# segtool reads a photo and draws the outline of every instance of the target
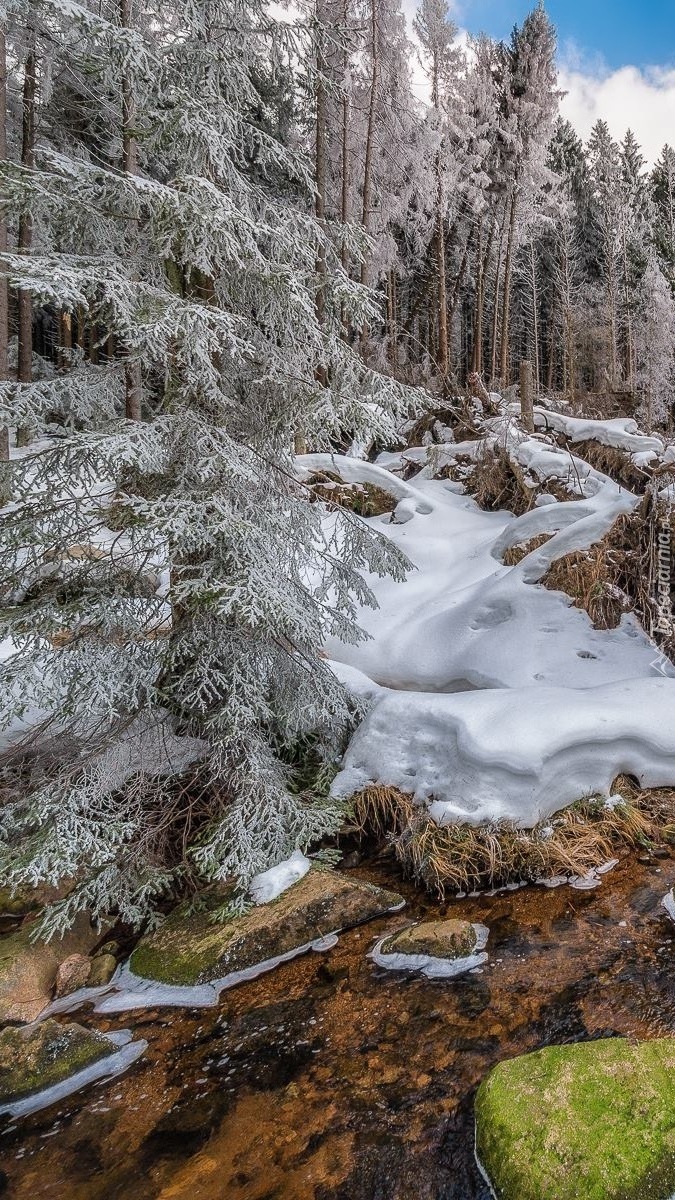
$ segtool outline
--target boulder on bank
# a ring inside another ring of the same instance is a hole
[[[0,1032],[0,1107],[4,1107],[62,1082],[88,1066],[114,1053],[117,1048],[108,1038],[73,1023],[61,1024],[50,1018],[38,1025],[25,1027],[9,1027]]]
[[[182,906],[169,916],[160,929],[142,938],[129,960],[131,969],[138,976],[174,986],[190,986],[212,982],[309,948],[312,943],[332,933],[352,927],[403,907],[404,901],[400,895],[350,878],[338,872],[312,869],[298,882],[272,902],[257,907],[224,923],[214,923],[209,910],[192,915]],[[215,896],[210,903],[213,909],[217,902]]]
[[[11,1022],[29,1023],[35,1020],[49,1004],[60,965],[74,955],[86,955],[101,938],[85,914],[81,914],[76,920],[71,930],[62,938],[55,938],[48,942],[30,940],[35,928],[31,925],[24,925],[16,932],[0,938],[0,1023]]]
[[[476,1098],[476,1125],[477,1155],[498,1200],[607,1200],[666,1200],[675,1193],[675,1039],[670,1038],[635,1044],[619,1038],[548,1048],[498,1065],[481,1085]]]

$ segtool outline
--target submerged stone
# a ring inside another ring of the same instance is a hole
[[[477,1155],[498,1200],[644,1200],[668,1200],[675,1190],[675,1039],[667,1038],[634,1045],[619,1038],[547,1048],[498,1065],[483,1082],[476,1097],[476,1129]]]
[[[458,920],[439,920],[410,925],[383,941],[380,948],[382,954],[426,955],[434,958],[445,959],[456,959],[470,956],[478,945],[478,932],[475,926],[469,922]]]
[[[208,911],[190,915],[182,906],[169,916],[160,929],[142,938],[130,959],[131,970],[140,977],[175,986],[189,986],[212,982],[302,949],[332,933],[352,927],[403,907],[404,901],[400,895],[350,878],[337,872],[313,869],[275,900],[222,923],[214,923]]]
[[[411,925],[388,937],[383,938],[374,946],[370,956],[377,965],[389,970],[419,972],[429,979],[452,979],[479,968],[487,961],[488,955],[484,951],[490,932],[485,926],[457,920],[439,920]]]
[[[4,1106],[62,1082],[91,1064],[114,1053],[117,1047],[107,1038],[73,1023],[60,1024],[50,1018],[36,1026],[5,1028],[0,1034],[0,1105]]]

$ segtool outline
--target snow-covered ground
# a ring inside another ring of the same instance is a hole
[[[404,582],[367,577],[379,608],[362,610],[359,619],[370,640],[355,646],[330,640],[325,648],[337,674],[350,689],[372,702],[369,713],[352,740],[333,791],[347,796],[370,782],[396,786],[428,806],[437,822],[509,819],[527,828],[583,796],[608,795],[614,778],[622,772],[634,775],[646,786],[675,785],[675,677],[637,620],[627,614],[616,630],[595,630],[586,612],[572,606],[570,598],[538,584],[554,560],[599,541],[622,513],[631,513],[640,499],[555,444],[506,431],[509,452],[535,484],[555,477],[580,499],[559,503],[551,496],[521,517],[484,511],[453,482],[429,478],[424,456],[416,456],[422,469],[411,485],[389,473],[400,465],[400,456],[387,454],[378,464],[313,454],[297,461],[302,474],[331,469],[350,482],[372,483],[392,492],[394,513],[368,519],[368,523],[396,543],[415,567]],[[663,452],[663,446],[615,423],[582,423],[584,436],[596,436],[587,426],[604,424],[608,444],[618,444],[628,453]],[[505,549],[546,533],[550,539],[512,567],[502,564]],[[458,445],[431,450],[449,460],[460,452]],[[470,455],[476,448],[469,442],[461,450]],[[581,428],[564,431],[581,438]]]

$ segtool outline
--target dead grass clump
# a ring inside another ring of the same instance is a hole
[[[503,560],[504,565],[509,566],[514,566],[521,562],[527,555],[544,545],[550,540],[551,534],[541,534],[523,543],[518,544],[508,548],[504,553]]]
[[[573,600],[575,607],[586,610],[596,629],[612,629],[618,627],[622,616],[630,606],[628,598],[615,581],[621,573],[618,568],[616,552],[607,544],[607,540],[586,550],[569,554],[553,563],[543,579],[544,585],[549,589],[566,593]]]
[[[639,494],[644,492],[651,474],[642,470],[635,465],[626,451],[591,440],[569,443],[566,438],[561,438],[571,453],[587,462],[590,466],[618,482],[628,489]]]
[[[588,550],[567,555],[552,564],[542,581],[549,588],[567,593],[578,607],[586,611],[597,628],[616,628],[623,614],[633,611],[669,658],[675,659],[675,633],[660,635],[658,631],[658,608],[659,540],[664,528],[670,527],[672,547],[675,551],[675,510],[648,494],[635,512],[619,517],[605,538]]]
[[[307,482],[311,495],[311,499],[320,500],[328,505],[346,508],[364,518],[382,515],[392,511],[396,505],[396,500],[390,493],[370,483],[358,484],[347,484],[338,477],[328,472],[314,474]]]
[[[395,855],[407,873],[442,898],[446,891],[472,891],[505,886],[509,883],[545,879],[557,876],[575,877],[586,874],[614,856],[617,850],[650,845],[661,829],[665,836],[669,827],[675,839],[675,796],[670,792],[670,803],[659,807],[651,802],[651,793],[644,793],[628,781],[616,780],[623,800],[610,807],[601,799],[582,800],[531,830],[522,830],[505,821],[490,826],[452,825],[441,827],[431,820],[425,807],[415,805],[411,797],[394,788],[380,786],[364,789],[352,802],[357,830],[388,838]]]
[[[407,434],[407,448],[418,447],[427,443],[438,444],[443,442],[442,432],[444,427],[451,427],[456,423],[458,415],[456,407],[449,403],[427,412],[414,423]]]
[[[487,511],[509,510],[517,515],[522,515],[533,507],[536,494],[536,490],[526,485],[523,473],[518,466],[513,463],[504,449],[499,446],[476,459],[472,470],[465,479],[467,490],[473,497],[481,508]]]

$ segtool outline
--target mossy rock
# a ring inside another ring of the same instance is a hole
[[[36,1026],[9,1027],[0,1032],[0,1105],[7,1105],[46,1089],[70,1077],[91,1064],[117,1052],[117,1047],[108,1039],[74,1023],[60,1024],[51,1018]]]
[[[0,888],[0,916],[14,916],[23,915],[35,910],[38,906],[38,902],[35,895],[24,891],[13,893],[10,889]]]
[[[208,911],[190,915],[184,907],[179,907],[158,930],[142,938],[131,957],[130,966],[134,973],[145,978],[176,986],[188,986],[211,982],[293,952],[330,933],[354,926],[402,907],[404,902],[400,895],[369,884],[355,881],[340,873],[313,869],[274,901],[257,907],[224,923],[214,923]]]
[[[619,1038],[544,1049],[498,1065],[481,1085],[476,1098],[477,1155],[499,1200],[616,1200],[668,1200],[675,1191],[675,1039],[661,1039],[635,1045]]]
[[[381,954],[427,955],[434,958],[452,960],[470,956],[476,948],[478,939],[476,928],[469,922],[457,920],[440,920],[410,925],[385,940],[380,947]]]
[[[36,1019],[50,1002],[58,968],[67,958],[76,953],[87,954],[100,938],[100,934],[93,928],[86,914],[80,914],[69,932],[62,938],[53,938],[50,942],[32,941],[35,926],[25,923],[16,932],[0,938],[0,1022],[17,1022],[28,1023]]]

